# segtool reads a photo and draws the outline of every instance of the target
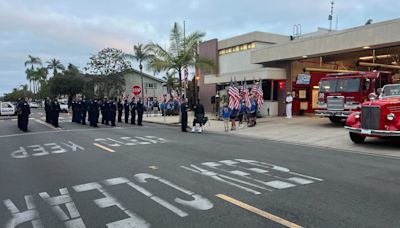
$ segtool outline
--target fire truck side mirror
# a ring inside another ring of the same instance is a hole
[[[369,90],[370,88],[370,79],[366,78],[368,79],[365,79],[364,84],[364,90]]]

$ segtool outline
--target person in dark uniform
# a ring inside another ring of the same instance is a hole
[[[91,111],[91,107],[93,104],[93,99],[89,99],[87,102],[87,103],[86,107],[87,105],[88,120],[90,126],[92,126],[93,120],[92,122],[93,114],[92,116],[93,112]]]
[[[115,126],[116,117],[117,111],[117,101],[116,103],[114,99],[111,99],[110,104],[110,113],[109,117],[110,115],[111,126]]]
[[[94,103],[95,111],[94,115],[95,114],[94,118],[95,118],[95,126],[96,128],[99,121],[98,119],[99,117],[99,113],[100,115],[99,111],[100,103],[99,105],[99,100],[95,98]]]
[[[51,123],[50,110],[50,101],[48,96],[45,100],[44,106],[46,118],[46,123]]]
[[[142,102],[140,97],[136,105],[136,107],[138,115],[138,125],[141,126],[142,126],[142,120],[144,111],[144,107]]]
[[[131,124],[135,125],[136,123],[135,124],[136,120],[136,112],[137,106],[135,101],[135,97],[133,97],[130,103],[131,120]]]
[[[74,98],[71,104],[72,114],[72,122],[76,122],[76,98]]]
[[[59,113],[61,110],[59,103],[56,97],[51,104],[51,109],[52,115],[51,113],[52,118],[52,122],[53,126],[57,128],[58,127],[59,127],[58,121],[59,115]]]
[[[96,99],[92,100],[91,100],[88,107],[89,117],[90,126],[94,127],[98,127],[97,124],[98,119],[97,115],[98,111],[98,104]]]
[[[78,100],[76,106],[76,123],[81,123],[81,114],[82,102],[81,98],[78,98]]]
[[[29,115],[31,114],[29,105],[26,98],[22,100],[20,108],[21,110],[21,130],[25,132],[29,131],[28,130]]]
[[[182,132],[187,132],[188,112],[187,114],[188,107],[189,107],[187,102],[188,102],[187,98],[186,97],[181,105],[180,110],[181,108],[181,128]]]
[[[104,124],[105,124],[105,118],[106,120],[105,115],[105,111],[106,99],[108,98],[104,97],[102,101],[101,100],[100,109],[102,116],[101,123]]]
[[[110,107],[111,103],[110,100],[109,100],[106,98],[104,109],[105,117],[104,115],[105,121],[105,125],[109,125],[110,117]]]
[[[130,105],[127,98],[126,100],[125,98],[124,105],[124,109],[125,119],[125,123],[128,123],[129,117]]]
[[[17,120],[18,120],[17,122],[18,128],[22,130],[22,123],[21,125],[22,121],[21,115],[22,113],[22,108],[21,110],[23,102],[21,98],[19,98],[18,101],[16,108],[17,110]]]
[[[87,108],[86,98],[84,96],[81,103],[81,121],[82,125],[86,125]]]
[[[118,112],[118,122],[121,123],[122,121],[122,117],[123,105],[120,97],[117,104]]]
[[[194,115],[195,117],[193,121],[193,125],[192,132],[195,132],[196,130],[196,124],[199,124],[200,126],[198,130],[199,133],[203,132],[202,131],[202,126],[205,113],[204,110],[204,106],[201,104],[199,99],[198,98],[197,103],[194,108]]]

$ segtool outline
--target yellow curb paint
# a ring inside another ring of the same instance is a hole
[[[215,196],[242,208],[249,211],[280,224],[290,228],[301,228],[303,227],[296,224],[295,224],[279,217],[264,211],[252,206],[235,199],[230,197],[223,194],[218,194]]]
[[[115,152],[115,151],[109,148],[104,146],[97,143],[94,143],[92,144],[100,148],[109,152]]]

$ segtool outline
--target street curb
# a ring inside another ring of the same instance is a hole
[[[166,123],[153,121],[143,120],[143,122],[155,124],[157,124],[169,126],[179,127],[179,124],[181,123]]]
[[[367,156],[377,157],[380,158],[388,158],[393,159],[400,160],[400,157],[391,155],[379,154],[371,152],[361,152],[357,150],[345,149],[331,147],[325,146],[315,145],[304,143],[294,142],[290,142],[273,139],[256,137],[248,135],[234,134],[230,134],[230,136],[233,136],[248,139],[264,141],[270,141],[276,143],[281,143],[289,145],[302,146],[313,148],[326,149],[332,150],[337,152],[355,154]],[[180,127],[179,123],[163,123],[151,121],[142,121],[145,122],[169,126]],[[227,135],[227,132],[209,131],[205,130],[204,133],[222,135]]]

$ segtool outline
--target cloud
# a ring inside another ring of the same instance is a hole
[[[34,0],[30,1],[20,0],[0,1],[0,70],[0,95],[10,90],[12,85],[17,86],[25,80],[24,63],[28,54],[41,57],[44,62],[52,58],[60,59],[64,64],[71,62],[83,68],[91,54],[95,54],[101,49],[107,47],[119,48],[127,52],[132,52],[132,46],[138,42],[147,43],[151,41],[165,46],[169,38],[169,33],[174,22],[186,23],[186,32],[199,31],[206,32],[206,39],[218,38],[223,39],[254,31],[263,31],[291,35],[294,24],[302,24],[302,33],[313,32],[319,27],[328,27],[329,23],[327,19],[330,12],[330,0],[283,0],[276,2],[261,0],[238,1],[218,0],[149,0],[143,1],[121,0],[112,1],[106,0],[91,1],[87,0]],[[336,0],[334,11],[334,20],[338,16],[338,25],[340,29],[363,25],[367,19],[371,18],[376,22],[398,17],[398,10],[400,6],[400,1],[382,0],[378,2],[373,0],[360,1],[356,0]]]

